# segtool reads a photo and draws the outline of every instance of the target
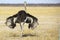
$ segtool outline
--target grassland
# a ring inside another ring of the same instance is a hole
[[[26,24],[24,25],[24,29],[23,34],[27,34],[27,36],[25,37],[21,37],[21,30],[18,23],[17,25],[18,26],[13,29],[11,29],[4,24],[5,21],[7,17],[8,17],[17,13],[18,11],[23,10],[24,10],[24,7],[19,7],[5,6],[0,6],[0,40],[58,40],[58,33],[60,20],[60,7],[27,7],[26,13],[27,12],[34,16],[38,18],[39,22],[39,25],[33,30],[27,28],[28,25]],[[29,34],[31,35],[28,35]]]

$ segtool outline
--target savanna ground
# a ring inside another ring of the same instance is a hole
[[[24,29],[23,34],[27,36],[25,36],[21,37],[21,30],[19,24],[17,24],[17,26],[13,29],[11,29],[5,25],[6,18],[17,13],[18,11],[23,10],[24,10],[24,7],[19,7],[5,6],[0,6],[0,40],[58,40],[59,36],[58,37],[59,34],[58,29],[59,31],[59,26],[60,22],[59,24],[60,20],[60,7],[27,7],[26,13],[27,12],[34,16],[38,18],[39,24],[34,30],[28,29],[27,26],[29,25],[25,24],[24,26]]]

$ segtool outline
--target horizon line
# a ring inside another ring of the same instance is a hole
[[[40,4],[25,4],[28,6],[60,6],[60,3],[54,4],[48,4],[42,3]],[[0,4],[0,6],[24,6],[24,4]]]

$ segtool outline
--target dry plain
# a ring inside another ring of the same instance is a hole
[[[0,6],[0,40],[58,40],[59,31],[58,33],[59,27],[60,22],[59,24],[60,20],[60,7],[41,7],[43,6],[39,7],[41,6],[37,7],[27,7],[26,13],[27,12],[32,15],[38,18],[39,25],[33,30],[27,28],[28,25],[26,24],[24,25],[24,29],[23,34],[28,36],[24,37],[21,37],[21,30],[19,24],[17,24],[17,26],[13,29],[11,29],[5,25],[6,18],[15,14],[19,11],[22,10],[24,10],[24,7],[16,6],[18,7],[8,6]]]

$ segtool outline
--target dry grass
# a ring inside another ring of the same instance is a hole
[[[30,13],[32,15],[36,16],[38,18],[39,22],[39,24],[34,30],[28,29],[26,24],[25,23],[23,34],[26,34],[26,37],[21,37],[21,31],[19,26],[17,23],[17,27],[13,29],[8,28],[4,23],[6,18],[9,16],[16,14],[19,10],[24,10],[24,7],[0,7],[0,40],[58,40],[58,30],[60,18],[59,19],[60,13],[60,7],[27,7],[27,10],[26,11]],[[2,23],[2,21],[3,21],[3,22]]]

